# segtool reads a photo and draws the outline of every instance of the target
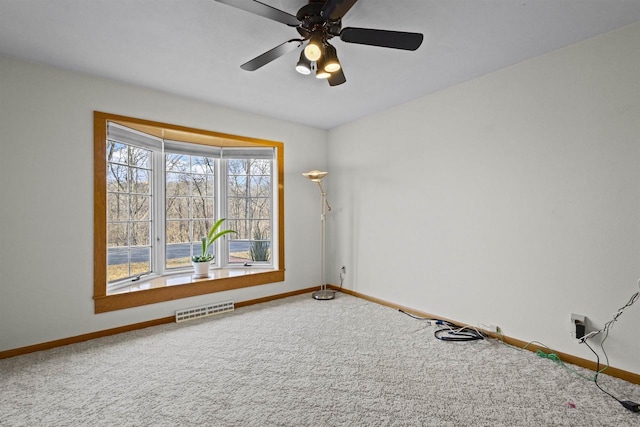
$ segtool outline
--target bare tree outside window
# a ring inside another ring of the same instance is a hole
[[[109,140],[107,144],[107,232],[108,282],[147,273],[152,270],[151,261],[151,239],[150,230],[151,226],[150,205],[151,155],[150,151],[115,141]]]
[[[228,163],[227,175],[228,179],[228,216],[229,226],[238,232],[236,242],[239,250],[231,251],[231,262],[265,262],[271,259],[272,176],[272,161],[267,159],[230,159]]]
[[[205,236],[215,221],[215,159],[207,157],[193,156],[183,154],[167,153],[165,157],[166,178],[165,182],[166,194],[165,200],[166,214],[166,254],[165,267],[169,269],[189,266],[192,255],[200,250],[200,239]],[[211,247],[212,255],[216,255]]]

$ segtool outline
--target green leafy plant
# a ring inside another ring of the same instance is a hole
[[[218,231],[220,227],[225,220],[225,218],[221,218],[215,223],[209,231],[207,236],[202,237],[202,251],[201,255],[195,255],[191,258],[193,262],[210,262],[214,257],[212,254],[207,252],[208,249],[217,239],[226,234],[232,233],[236,233],[236,231],[230,229]]]
[[[250,250],[250,256],[253,261],[269,261],[270,257],[270,242],[265,240],[267,237],[267,233],[257,228],[254,232],[254,240],[251,245]]]

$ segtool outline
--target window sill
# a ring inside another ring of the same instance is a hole
[[[121,288],[108,295],[94,297],[95,307],[95,312],[100,313],[151,304],[194,296],[230,290],[259,285],[284,281],[284,270],[279,270],[264,268],[235,268],[227,269],[210,270],[210,278],[195,279],[192,272],[154,278],[144,282],[137,282],[127,287]]]
[[[193,272],[187,272],[157,277],[145,281],[135,282],[128,286],[117,289],[108,293],[109,296],[113,295],[165,287],[182,285],[233,277],[247,276],[248,275],[273,271],[273,269],[265,268],[226,268],[224,269],[218,269],[210,270],[208,278],[201,278],[197,279],[193,277]]]

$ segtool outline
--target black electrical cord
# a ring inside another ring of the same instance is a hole
[[[406,315],[415,319],[428,321],[434,325],[440,325],[445,327],[439,329],[434,332],[434,337],[442,341],[460,342],[480,340],[484,339],[485,335],[477,330],[475,329],[464,326],[460,326],[448,321],[434,318],[420,317],[400,309],[398,311]]]
[[[586,335],[582,338],[580,342],[585,344],[594,354],[596,357],[596,367],[595,374],[593,379],[596,386],[603,392],[618,402],[627,409],[633,412],[640,412],[640,404],[632,401],[622,401],[601,387],[598,383],[598,376],[600,372],[600,358],[597,352],[589,345],[588,340],[600,333],[604,332],[604,337],[601,342],[600,346],[606,359],[607,367],[609,366],[609,362],[607,354],[604,347],[604,343],[608,337],[611,328],[625,310],[636,302],[640,297],[640,292],[636,292],[631,297],[627,303],[619,309],[610,321],[606,323],[604,327],[600,330]],[[638,282],[640,288],[640,279]]]
[[[454,330],[447,328],[443,328],[435,331],[434,336],[438,339],[444,341],[467,341],[484,340],[484,335],[480,332],[474,329],[463,327],[458,329]]]
[[[593,352],[596,357],[596,371],[594,377],[594,382],[597,387],[603,392],[618,402],[627,409],[633,412],[640,412],[640,404],[636,403],[632,401],[623,401],[619,399],[601,387],[598,381],[598,376],[600,367],[599,356],[595,350],[585,341],[584,342],[588,348]]]

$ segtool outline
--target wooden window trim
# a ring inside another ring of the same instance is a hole
[[[244,137],[129,117],[94,111],[94,298],[95,313],[100,313],[195,296],[259,285],[284,281],[285,252],[284,247],[284,144],[280,142]],[[112,122],[163,138],[213,146],[231,147],[264,146],[277,148],[277,185],[278,215],[274,220],[278,225],[278,264],[270,271],[239,276],[197,281],[176,286],[170,286],[119,294],[107,295],[106,237],[106,210],[107,206],[106,175],[106,143],[108,122]]]

